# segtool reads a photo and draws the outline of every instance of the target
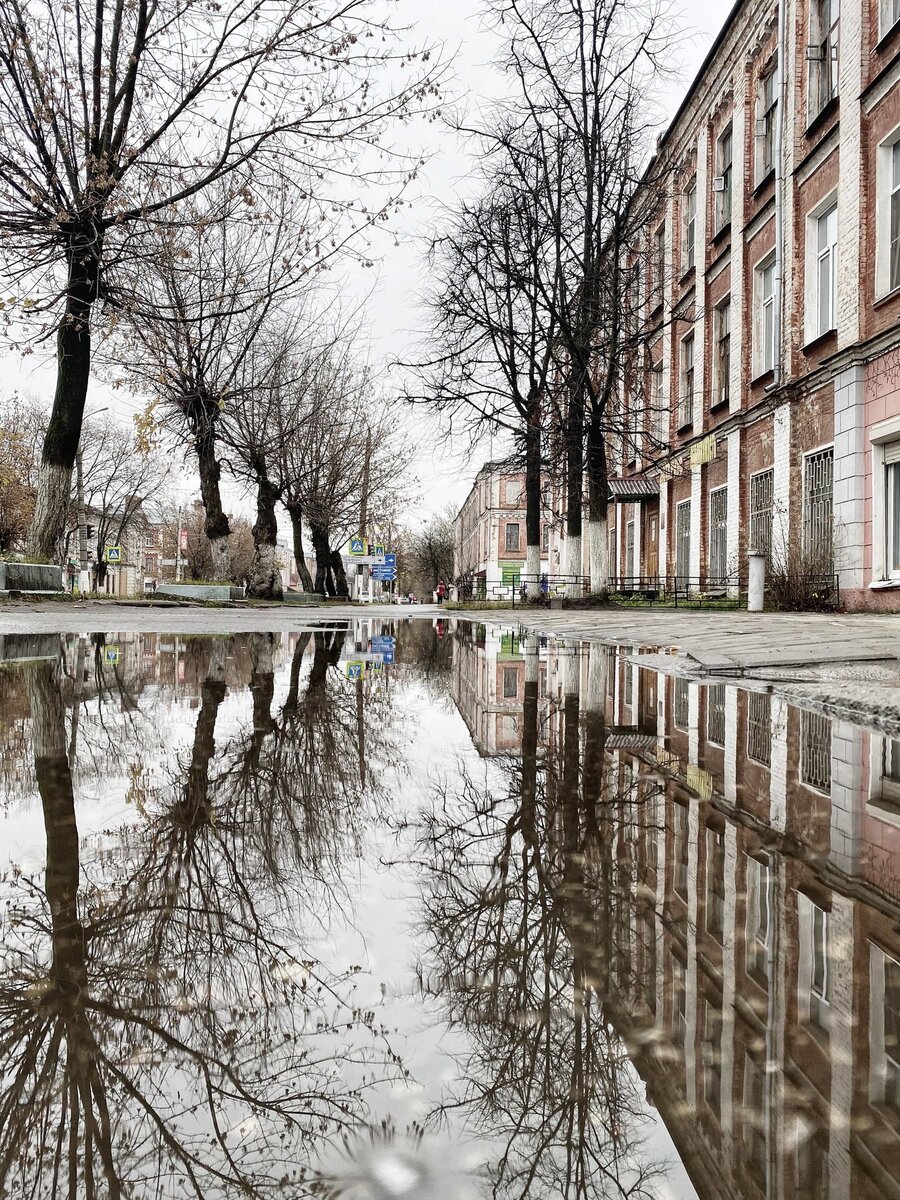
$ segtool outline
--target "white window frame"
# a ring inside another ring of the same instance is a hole
[[[694,422],[694,411],[696,379],[696,351],[695,332],[693,328],[681,338],[679,344],[679,388],[677,425],[679,429]],[[690,372],[690,388],[688,388],[688,373],[686,357],[686,349],[689,344],[691,349]]]
[[[893,178],[893,161],[894,149],[900,142],[900,125],[898,125],[879,143],[876,152],[876,225],[875,298],[880,299],[900,289],[900,275],[892,285],[891,274],[891,210],[893,195],[900,193],[900,181],[895,188]]]
[[[867,806],[879,819],[895,827],[900,827],[900,782],[885,775],[885,759],[888,746],[894,739],[872,732],[870,738],[869,785],[868,789]]]
[[[754,301],[753,376],[759,377],[775,369],[778,359],[778,324],[777,315],[778,293],[774,271],[776,258],[774,250],[769,252],[758,261],[754,268]],[[770,305],[772,309],[772,333],[769,344],[765,339],[765,308]],[[772,269],[772,294],[767,298],[764,291],[765,277],[770,268]]]
[[[779,97],[777,74],[777,65],[762,74],[758,81],[756,113],[757,125],[756,181],[758,185],[771,174],[775,165],[775,127]],[[767,166],[766,159],[767,142],[769,146],[772,160]],[[770,83],[772,90],[771,102],[767,102],[767,92]]]
[[[682,194],[683,230],[682,261],[682,271],[686,273],[695,267],[696,263],[697,200],[697,180],[694,174]]]
[[[881,587],[900,586],[900,569],[892,572],[888,567],[889,557],[887,550],[890,524],[887,508],[886,481],[886,448],[900,442],[900,415],[873,426],[870,432],[870,442],[872,449],[872,487],[873,506],[872,577],[869,587],[876,590]]]
[[[716,176],[725,182],[721,191],[715,193],[715,231],[718,233],[730,223],[732,218],[734,167],[734,133],[733,124],[730,120],[717,137],[715,147]],[[724,157],[724,146],[726,138],[730,139],[730,149],[728,161]]]
[[[808,67],[807,124],[811,123],[839,94],[839,54],[841,25],[840,16],[840,0],[811,0],[810,9],[809,43],[807,49]],[[823,21],[823,8],[827,4],[829,8],[828,19]],[[824,95],[826,82],[828,95]]]
[[[806,223],[805,318],[806,341],[810,342],[836,329],[837,323],[838,222],[839,222],[837,195],[836,190],[807,213]],[[830,294],[828,301],[827,323],[820,321],[821,305],[820,284],[821,266],[826,260],[829,264],[830,274]],[[819,243],[820,225],[833,211],[835,219],[833,240],[822,250]]]
[[[712,407],[730,402],[731,350],[731,295],[729,294],[717,303],[713,310],[713,385]],[[721,379],[720,347],[722,340],[722,327],[723,315],[727,312],[728,318],[728,335],[729,345],[728,374],[726,379]]]
[[[900,966],[896,957],[882,950],[880,946],[870,941],[870,969],[869,1054],[870,1065],[869,1084],[869,1099],[872,1104],[881,1107],[886,1101],[888,1058],[884,1032],[885,1022],[885,987],[884,982],[886,959]]]
[[[670,407],[667,402],[666,387],[666,374],[664,361],[661,359],[651,367],[651,383],[653,394],[651,398],[651,404],[653,412],[652,424],[655,438],[660,445],[653,447],[657,452],[668,445],[670,429]]]
[[[884,38],[900,21],[900,0],[880,0],[879,7],[879,39]]]

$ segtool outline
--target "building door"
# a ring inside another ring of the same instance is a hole
[[[676,589],[687,590],[689,581],[690,559],[690,548],[691,502],[687,500],[678,504],[676,508],[675,557]]]
[[[644,554],[646,565],[646,574],[653,579],[658,575],[659,565],[658,549],[659,545],[659,510],[647,510],[645,517],[645,534],[643,543],[646,549]]]

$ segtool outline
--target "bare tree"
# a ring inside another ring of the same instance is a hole
[[[462,420],[476,438],[499,431],[511,435],[524,461],[527,547],[525,571],[530,599],[538,597],[541,549],[542,422],[555,360],[559,244],[557,227],[548,218],[560,201],[540,194],[546,189],[560,191],[564,181],[553,178],[539,140],[521,150],[510,139],[492,161],[483,198],[462,203],[432,247],[430,265],[435,281],[429,300],[438,352],[415,366],[419,381],[412,396],[430,403],[451,422]]]
[[[80,432],[91,364],[91,329],[95,303],[125,304],[116,280],[118,269],[141,253],[142,232],[151,224],[178,219],[177,205],[224,180],[251,205],[255,199],[244,169],[260,166],[294,182],[324,211],[340,205],[356,228],[368,226],[391,207],[397,195],[383,194],[365,211],[357,189],[347,189],[346,176],[371,174],[393,187],[417,164],[396,156],[381,160],[370,153],[389,124],[432,101],[439,69],[401,47],[371,0],[338,0],[323,6],[304,0],[240,0],[202,6],[183,0],[162,7],[149,0],[75,0],[63,6],[50,0],[1,0],[0,11],[0,241],[6,270],[18,283],[22,300],[11,320],[35,311],[42,317],[41,334],[57,336],[57,387],[43,450],[43,466],[29,545],[34,554],[54,556],[63,532],[71,472]],[[422,62],[399,86],[384,66]]]
[[[41,447],[48,414],[36,399],[15,395],[0,402],[0,553],[18,549],[26,535],[33,511],[37,486]]]
[[[453,511],[449,510],[432,516],[421,528],[401,532],[398,548],[399,558],[399,579],[405,590],[411,590],[417,595],[427,595],[431,593],[440,579],[448,581],[454,577],[454,550]]]
[[[129,535],[141,531],[155,515],[155,510],[171,477],[171,462],[154,448],[141,446],[134,432],[121,424],[109,413],[85,423],[82,433],[82,453],[85,502],[90,524],[95,531],[94,589],[101,587],[106,576],[105,546],[122,544]],[[76,534],[75,526],[70,526],[67,537]],[[77,516],[74,502],[69,515]]]

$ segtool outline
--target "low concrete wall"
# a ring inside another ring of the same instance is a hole
[[[158,586],[152,595],[177,599],[187,599],[225,602],[244,599],[245,589],[225,584],[164,583]]]
[[[60,638],[58,634],[16,634],[0,635],[0,661],[22,661],[40,659],[55,659],[59,657],[60,647]]]
[[[0,591],[43,592],[63,592],[62,570],[59,566],[6,561],[0,561]]]
[[[325,597],[317,593],[297,592],[285,591],[283,597],[283,603],[291,605],[312,606],[325,603]]]

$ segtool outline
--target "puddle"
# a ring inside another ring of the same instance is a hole
[[[766,692],[699,683],[641,667],[619,652],[445,620],[340,625],[288,634],[5,637],[0,664],[0,1195],[66,1198],[307,1197],[428,1200],[761,1197],[778,1200],[896,1197],[900,1170],[900,740],[791,706]]]

